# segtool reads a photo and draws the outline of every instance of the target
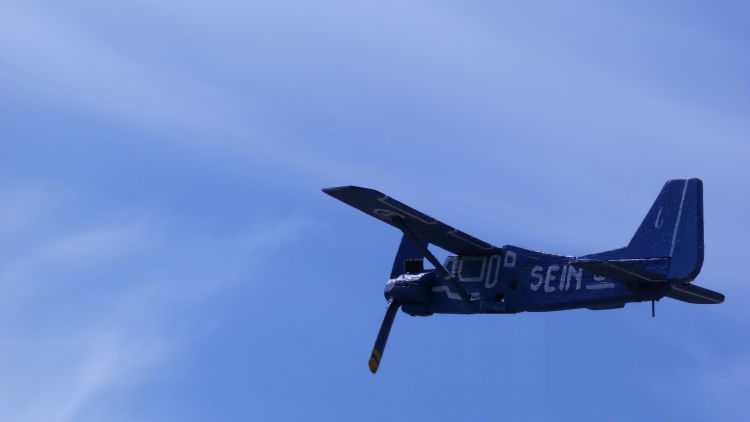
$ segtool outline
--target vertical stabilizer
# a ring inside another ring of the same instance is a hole
[[[702,183],[701,179],[693,179],[671,180],[667,182],[626,249],[629,256],[642,258],[661,257],[670,257],[669,279],[677,281],[689,281],[695,278],[699,272],[703,261],[703,216]]]

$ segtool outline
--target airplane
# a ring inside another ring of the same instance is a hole
[[[626,303],[651,301],[651,315],[655,317],[655,302],[665,297],[696,304],[718,304],[724,301],[723,294],[690,283],[699,275],[704,256],[702,180],[695,178],[667,181],[645,218],[627,246],[608,251],[576,257],[539,252],[510,245],[496,247],[441,222],[375,190],[354,186],[324,188],[323,192],[400,230],[403,234],[384,293],[387,301],[386,312],[368,363],[371,373],[377,372],[394,319],[398,309],[412,316],[428,316],[436,313],[449,314],[507,314],[569,310],[583,308],[598,310],[622,308]],[[454,254],[441,263],[428,248],[430,243]],[[425,258],[435,269],[424,269]]]

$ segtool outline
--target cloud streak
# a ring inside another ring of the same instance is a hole
[[[196,238],[170,233],[169,225],[149,215],[135,215],[131,210],[120,216],[111,216],[102,222],[79,221],[65,229],[45,235],[31,235],[26,248],[0,260],[0,295],[2,301],[0,341],[5,345],[0,353],[0,370],[5,374],[0,384],[0,419],[20,421],[47,421],[64,422],[85,419],[98,410],[111,414],[106,397],[113,388],[131,388],[155,376],[164,362],[194,341],[202,327],[188,326],[196,321],[188,316],[194,310],[235,290],[242,278],[251,267],[254,273],[263,272],[263,259],[305,232],[308,225],[303,219],[287,217],[255,227],[249,227],[230,235],[204,234]],[[56,227],[60,208],[67,209],[66,216],[82,203],[41,205],[36,195],[46,196],[42,187],[36,187],[27,193],[6,189],[0,200],[6,206],[3,215],[22,215],[26,226]],[[14,226],[23,237],[24,225]],[[25,212],[32,209],[37,213],[31,216]]]

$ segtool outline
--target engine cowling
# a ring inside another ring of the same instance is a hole
[[[437,274],[433,271],[429,271],[416,274],[403,274],[396,278],[388,280],[385,286],[385,296],[388,301],[392,299],[400,303],[404,312],[411,315],[418,315],[422,316],[431,314],[428,309],[430,300],[430,293],[431,287],[435,280]]]

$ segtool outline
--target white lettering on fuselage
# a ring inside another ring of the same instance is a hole
[[[554,272],[561,268],[557,265],[550,265],[547,269],[546,275],[544,283],[544,291],[548,293],[556,291],[555,287],[551,286],[550,282],[556,279]]]
[[[544,292],[549,293],[557,291],[563,291],[571,289],[571,280],[576,279],[575,290],[580,290],[583,279],[583,269],[574,267],[569,265],[564,265],[561,267],[556,264],[548,266],[545,273],[543,266],[534,266],[531,271],[530,275],[533,280],[530,284],[531,291],[537,291],[543,284],[544,288]],[[556,287],[552,282],[559,280]],[[558,272],[562,269],[558,277]]]
[[[489,289],[493,288],[497,283],[499,278],[501,258],[499,255],[493,255],[490,259],[489,266],[489,270],[487,271],[487,275],[485,283],[485,288]],[[494,269],[494,272],[491,270]]]
[[[504,267],[509,268],[514,268],[516,264],[517,254],[514,252],[509,250],[505,252],[504,265]]]
[[[531,281],[530,286],[531,290],[536,291],[540,286],[543,282],[544,276],[540,273],[543,271],[543,267],[539,266],[534,266],[531,272],[531,277],[537,280],[536,281],[536,282]]]

